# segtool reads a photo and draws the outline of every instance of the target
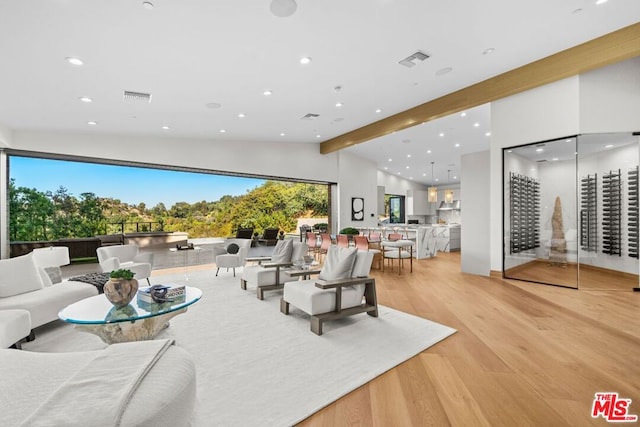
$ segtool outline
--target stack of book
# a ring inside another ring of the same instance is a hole
[[[137,295],[138,306],[146,310],[146,306],[167,303],[173,304],[185,302],[186,291],[184,285],[170,284],[166,284],[162,285],[158,285],[139,288]],[[155,291],[157,298],[153,299],[152,292]],[[167,293],[163,293],[165,289]],[[162,299],[158,298],[160,295]],[[152,306],[148,308],[153,308]]]

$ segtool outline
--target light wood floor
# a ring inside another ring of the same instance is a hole
[[[379,303],[456,328],[457,333],[344,397],[302,422],[302,426],[569,426],[608,425],[602,418],[594,420],[589,416],[595,392],[616,391],[622,397],[632,399],[631,413],[640,415],[640,293],[617,291],[585,291],[461,274],[458,253],[440,254],[436,258],[414,262],[414,274],[375,271]]]

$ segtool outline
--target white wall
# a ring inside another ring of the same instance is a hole
[[[399,195],[406,196],[408,190],[426,190],[427,186],[405,179],[401,177],[378,170],[377,173],[377,185],[385,187],[385,194]]]
[[[632,132],[640,130],[640,56],[613,65],[586,73],[580,76],[580,133]]]
[[[1,124],[0,125],[0,147],[7,147],[11,145],[12,139],[12,133],[10,129]]]
[[[11,148],[46,153],[55,153],[104,159],[131,161],[153,164],[189,167],[220,171],[333,182],[338,182],[337,153],[319,154],[319,144],[283,143],[262,143],[229,141],[223,142],[200,139],[156,138],[133,136],[24,132],[14,131]]]
[[[463,191],[465,196],[462,202],[460,216],[463,225],[461,229],[461,266],[462,272],[485,276],[489,276],[491,268],[489,245],[489,231],[490,209],[487,200],[488,194],[487,190],[490,186],[490,151],[485,151],[461,156],[461,194]]]
[[[333,232],[337,233],[341,229],[347,227],[373,227],[377,226],[378,215],[377,212],[377,200],[378,194],[376,181],[377,167],[376,163],[341,150],[339,154],[338,166],[339,170],[338,177],[339,186],[338,191],[338,203],[339,219],[338,228]],[[364,209],[365,213],[363,221],[352,221],[351,216],[351,202],[353,197],[360,197],[364,199]]]
[[[502,148],[577,134],[579,129],[579,80],[576,76],[496,101],[491,104],[491,116],[490,205],[490,243],[487,248],[491,255],[491,270],[502,271],[502,205],[502,187],[503,183],[502,168]],[[469,207],[466,199],[463,212]],[[473,209],[482,208],[474,205]]]

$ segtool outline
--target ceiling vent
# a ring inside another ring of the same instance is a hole
[[[319,117],[319,114],[309,113],[300,118],[303,120],[314,120]]]
[[[537,160],[536,162],[541,163],[548,161],[545,159],[539,159],[541,160]]]
[[[416,65],[417,64],[413,61],[420,60],[418,61],[423,61],[429,58],[430,56],[422,52],[418,51],[413,54],[407,57],[400,61],[399,60],[399,64],[410,68]]]
[[[143,102],[150,103],[151,101],[151,94],[139,92],[129,91],[124,91],[123,97],[124,101],[135,102]]]

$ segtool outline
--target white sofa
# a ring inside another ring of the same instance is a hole
[[[67,427],[102,426],[135,426],[174,427],[191,425],[196,396],[196,371],[192,356],[168,340],[151,340],[110,345],[101,350],[76,352],[46,353],[0,349],[0,417],[2,426],[63,426]]]
[[[37,265],[33,253],[13,258],[0,260],[0,310],[19,309],[27,310],[30,314],[32,329],[58,319],[58,312],[68,305],[90,296],[97,295],[98,291],[95,286],[85,283],[66,280],[54,284],[43,267]]]

